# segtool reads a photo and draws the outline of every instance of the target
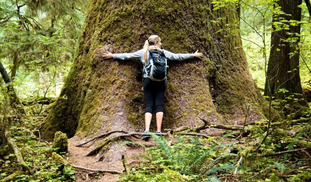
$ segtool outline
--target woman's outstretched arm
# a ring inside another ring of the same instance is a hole
[[[198,52],[197,50],[195,53],[189,54],[176,54],[166,50],[164,50],[164,53],[167,59],[175,61],[180,61],[188,59],[197,58],[201,59],[203,58],[203,54]]]
[[[111,58],[121,60],[126,60],[133,59],[137,60],[141,59],[141,58],[143,54],[143,50],[138,50],[140,51],[137,51],[133,53],[123,53],[113,54],[110,52],[107,53],[103,55],[104,59],[109,59]]]

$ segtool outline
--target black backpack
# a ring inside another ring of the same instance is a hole
[[[151,80],[156,81],[162,81],[166,79],[167,73],[167,68],[168,68],[167,64],[167,60],[162,50],[149,50],[149,56],[150,54],[149,62],[144,68],[147,75]]]

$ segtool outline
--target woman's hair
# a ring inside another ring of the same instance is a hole
[[[150,44],[151,45],[155,45],[160,39],[161,38],[157,35],[152,35],[148,38],[149,39],[145,41],[144,48],[143,47],[144,51],[144,58],[146,64],[147,62],[147,53],[149,49]]]

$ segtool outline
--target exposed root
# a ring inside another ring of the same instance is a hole
[[[122,172],[118,171],[106,170],[96,169],[92,169],[79,166],[77,166],[73,165],[72,167],[76,169],[87,171],[97,173],[105,173],[118,174],[122,174]]]
[[[215,128],[227,130],[244,130],[245,126],[235,126],[227,125],[213,124],[203,119],[201,119],[204,123],[204,124],[200,126],[195,128],[187,127],[182,127],[171,130],[166,133],[160,133],[156,135],[166,136],[181,135],[198,136],[206,138],[211,138],[207,135],[199,133],[202,130],[209,128]],[[104,138],[106,138],[102,144],[87,154],[87,156],[92,156],[97,154],[101,151],[105,149],[109,145],[114,142],[128,137],[133,137],[142,136],[146,134],[142,132],[129,132],[131,133],[124,131],[112,131],[93,138],[85,142],[75,146],[77,147],[81,147],[86,144],[93,141]],[[113,133],[124,133],[119,135],[108,138],[111,134],[115,134]],[[195,132],[197,133],[192,133]]]
[[[128,133],[124,131],[121,132],[126,133],[128,134],[123,134],[113,137],[110,138],[105,140],[102,145],[98,146],[98,147],[87,154],[87,156],[91,156],[95,155],[100,152],[103,148],[105,148],[111,143],[115,141],[117,141],[123,138],[135,136],[139,135],[140,136],[144,135],[145,133],[140,132],[136,132]],[[80,146],[82,146],[81,143]]]
[[[96,140],[102,138],[104,138],[112,134],[117,133],[126,133],[128,132],[120,131],[113,131],[106,133],[102,135],[95,137],[85,142],[78,145],[76,145],[76,147],[80,147],[88,143]]]

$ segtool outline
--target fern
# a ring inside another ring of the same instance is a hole
[[[220,144],[216,142],[212,143],[210,147],[206,147],[200,138],[191,139],[182,137],[178,137],[178,141],[170,147],[164,137],[159,136],[153,133],[149,133],[154,139],[158,146],[157,148],[148,148],[149,152],[146,157],[150,162],[148,163],[142,164],[142,166],[148,165],[147,169],[153,169],[150,171],[146,170],[146,168],[141,168],[140,172],[135,175],[132,175],[132,177],[137,176],[135,177],[140,177],[136,179],[153,179],[156,175],[164,172],[165,171],[174,171],[179,174],[191,181],[200,181],[204,179],[210,181],[219,181],[219,179],[215,177],[207,177],[208,175],[215,174],[228,171],[234,169],[235,165],[231,164],[231,162],[223,162],[227,159],[233,156],[238,156],[235,154],[227,154],[226,148],[227,148],[233,144]],[[220,141],[227,137],[232,135],[232,133],[223,136],[223,137],[217,141]],[[212,160],[208,164],[206,160]],[[164,180],[163,176],[160,178]],[[216,159],[212,159],[216,157]]]
[[[208,176],[215,174],[215,173],[224,172],[232,171],[235,167],[235,165],[233,164],[226,164],[222,165],[218,167],[213,168],[207,171],[205,175]]]
[[[172,160],[172,156],[170,151],[170,147],[164,138],[157,135],[153,133],[150,133],[150,134],[154,139],[160,147],[161,150],[162,148],[162,151],[166,158],[167,159],[170,161]]]
[[[220,156],[211,162],[207,167],[207,169],[212,167],[218,163],[216,162],[218,162],[228,157],[235,156],[233,157],[238,157],[238,155],[237,154],[233,154],[229,153],[230,154],[222,155]]]
[[[221,182],[217,177],[213,176],[206,181],[208,182]]]

